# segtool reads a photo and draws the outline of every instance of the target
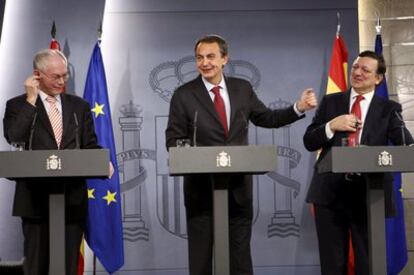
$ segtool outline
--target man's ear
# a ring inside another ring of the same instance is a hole
[[[377,80],[376,81],[376,85],[378,85],[383,81],[384,77],[384,75],[382,74],[377,74],[376,78]]]
[[[33,75],[36,76],[40,76],[40,71],[38,69],[34,69],[33,71]]]

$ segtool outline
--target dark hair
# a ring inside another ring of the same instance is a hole
[[[218,35],[212,34],[208,35],[207,35],[199,39],[196,43],[194,48],[194,52],[196,52],[199,45],[199,44],[204,43],[217,43],[219,47],[222,57],[227,56],[228,54],[228,45],[224,38]]]
[[[376,73],[379,75],[383,75],[384,76],[386,72],[386,66],[385,61],[382,55],[379,55],[372,51],[367,51],[369,50],[361,52],[358,56],[361,57],[368,57],[377,60],[377,62],[378,64]]]

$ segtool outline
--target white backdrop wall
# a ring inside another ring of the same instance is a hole
[[[117,274],[157,275],[161,274],[178,275],[187,274],[187,249],[184,210],[182,203],[181,179],[168,177],[167,156],[164,144],[164,133],[167,117],[169,100],[174,89],[197,75],[194,64],[193,53],[194,42],[201,36],[208,33],[217,33],[225,37],[230,45],[230,62],[226,67],[226,74],[249,79],[260,97],[269,107],[278,108],[294,102],[304,88],[313,87],[321,96],[325,92],[327,69],[336,28],[336,12],[341,12],[342,33],[352,57],[356,55],[358,46],[357,1],[302,0],[280,1],[265,0],[261,1],[235,0],[224,1],[106,0],[102,49],[105,63],[122,186],[125,265]],[[279,166],[276,172],[255,178],[255,217],[252,245],[255,274],[311,275],[319,273],[316,237],[313,222],[304,200],[315,156],[303,149],[302,136],[313,115],[312,111],[306,118],[290,126],[275,130],[264,130],[250,125],[250,143],[275,144],[279,146]],[[87,66],[96,36],[96,29],[103,12],[104,1],[69,1],[41,0],[33,1],[9,0],[7,4],[0,53],[0,96],[3,102],[22,91],[22,83],[31,70],[32,53],[49,45],[51,21],[56,20],[59,39],[69,57],[75,77],[69,84],[69,91],[76,90],[78,95],[82,95]],[[22,254],[20,220],[10,217],[14,186],[8,180],[0,180],[0,259],[19,259]],[[90,252],[88,253],[86,273],[91,274]],[[7,150],[9,146],[0,138],[0,149]],[[4,103],[0,108],[0,112],[4,113]]]

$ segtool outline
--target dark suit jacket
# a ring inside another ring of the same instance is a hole
[[[252,121],[255,125],[270,128],[280,127],[293,122],[300,118],[295,112],[292,106],[288,108],[279,110],[272,110],[268,108],[258,99],[249,82],[235,78],[225,78],[229,96],[231,108],[229,133],[227,139],[213,103],[200,76],[199,77],[183,85],[176,90],[171,100],[168,125],[166,131],[166,142],[167,148],[176,146],[176,139],[192,138],[194,127],[194,117],[196,112],[198,113],[197,124],[197,146],[248,145],[248,120]],[[184,182],[185,204],[194,208],[211,209],[211,187],[210,177],[203,175],[194,175],[185,177]],[[252,200],[252,177],[234,173],[229,179],[229,190],[233,192],[236,201],[241,204],[249,204]]]
[[[353,199],[340,197],[343,193],[343,189],[348,182],[344,180],[344,174],[325,173],[319,174],[316,170],[319,161],[328,153],[332,146],[341,146],[341,139],[347,137],[347,132],[336,132],[331,140],[328,140],[325,133],[325,124],[337,116],[349,113],[350,91],[342,93],[337,93],[324,96],[312,122],[308,127],[304,136],[304,143],[306,148],[311,151],[315,151],[322,148],[321,154],[315,166],[315,170],[313,176],[307,195],[307,202],[315,203],[323,205],[328,205],[338,201],[340,199]],[[373,95],[363,126],[361,140],[361,145],[379,146],[388,145],[390,140],[394,145],[401,145],[403,140],[401,129],[402,122],[398,119],[396,112],[401,113],[401,105],[393,101]],[[388,173],[363,174],[365,181],[375,181],[384,183],[386,211],[388,216],[395,214],[395,205],[392,181],[392,174]],[[413,138],[407,129],[405,128],[406,144],[413,144]]]
[[[30,178],[16,181],[16,189],[13,210],[13,215],[18,216],[35,218],[48,216],[48,195],[51,193],[62,193],[65,188],[66,202],[67,219],[72,220],[85,219],[87,210],[87,199],[86,184],[85,180],[73,178],[61,179]],[[39,95],[36,104],[36,108],[26,101],[26,93],[7,101],[5,115],[3,121],[4,131],[4,135],[8,142],[25,142],[26,149],[28,149],[30,131],[31,125],[34,120],[35,113],[37,113],[37,119],[35,120],[32,144],[32,150],[54,149],[58,149],[49,119],[43,104]],[[76,125],[74,117],[74,112],[76,114],[79,126],[79,140],[81,149],[98,148],[92,117],[88,103],[79,97],[67,94],[62,94],[63,134],[60,149],[76,149],[76,137],[75,133]],[[30,165],[30,163],[22,163],[22,165]]]

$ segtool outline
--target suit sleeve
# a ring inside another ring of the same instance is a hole
[[[249,119],[256,125],[261,127],[270,128],[278,128],[292,123],[304,117],[304,115],[298,116],[294,110],[293,105],[287,108],[275,109],[273,110],[265,106],[263,102],[259,99],[251,86],[247,81],[248,88],[250,94],[249,99]]]
[[[20,100],[16,99],[10,100],[6,103],[6,108],[4,117],[3,122],[4,131],[4,135],[8,143],[15,142],[27,142],[29,138],[30,132],[30,128],[36,112],[37,108],[33,106],[24,100]]]
[[[167,127],[165,132],[166,136],[166,143],[167,151],[169,147],[175,147],[177,139],[189,138],[189,134],[187,122],[188,118],[186,114],[183,100],[179,91],[175,91],[173,95],[170,103],[170,107]]]
[[[82,116],[83,120],[81,121],[79,126],[81,127],[80,138],[81,136],[80,147],[83,149],[93,149],[100,148],[99,144],[98,146],[97,136],[96,136],[94,124],[91,111],[90,110],[89,104],[85,102],[85,104],[83,104]]]
[[[414,144],[414,141],[412,136],[408,129],[405,126],[405,122],[400,120],[401,117],[402,119],[402,109],[400,104],[396,102],[390,101],[392,105],[390,112],[390,120],[388,130],[388,139],[395,145],[407,145]],[[400,117],[400,119],[397,115],[397,112]]]

